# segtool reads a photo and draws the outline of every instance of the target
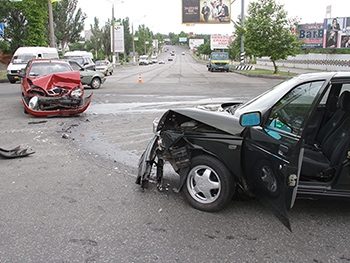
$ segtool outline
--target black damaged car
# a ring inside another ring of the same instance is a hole
[[[318,197],[324,196],[339,197],[350,197],[349,143],[350,123],[350,72],[325,72],[304,74],[285,81],[246,103],[227,103],[215,110],[202,107],[168,110],[154,125],[155,134],[140,159],[136,183],[146,188],[150,179],[155,180],[161,188],[163,181],[163,169],[165,162],[169,162],[180,178],[177,190],[182,191],[189,204],[197,209],[210,212],[220,210],[230,201],[238,189],[247,194],[257,196],[282,222],[286,226],[291,229],[287,211],[292,207],[297,196]]]

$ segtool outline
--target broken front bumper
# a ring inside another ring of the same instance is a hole
[[[24,97],[22,97],[22,101],[26,112],[27,112],[32,115],[37,117],[58,116],[63,116],[74,115],[79,114],[85,111],[89,106],[91,102],[92,98],[92,93],[87,97],[83,98],[81,102],[80,101],[79,106],[72,108],[67,108],[61,107],[57,109],[50,109],[42,110],[39,108],[34,108],[29,106],[29,102],[26,101]],[[56,100],[57,104],[65,104],[69,105],[70,104],[72,99],[68,98],[58,97],[51,98],[43,97],[39,97],[39,100],[45,100],[49,101],[54,104]]]
[[[136,185],[137,184],[141,185],[141,187],[146,188],[148,183],[152,168],[156,155],[157,142],[159,137],[157,136],[159,135],[155,135],[150,141],[146,149],[140,158],[138,166],[138,173],[136,181]]]

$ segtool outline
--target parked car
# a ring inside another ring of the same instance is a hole
[[[107,60],[99,60],[95,62],[96,67],[96,71],[98,71],[105,75],[105,76],[114,74],[113,73],[113,64]]]
[[[90,70],[96,71],[96,65],[93,60],[89,57],[70,57],[68,58],[64,58],[68,61],[75,61],[85,69]]]
[[[165,64],[165,61],[163,60],[159,60],[159,64]]]
[[[68,62],[57,59],[34,59],[29,62],[25,68],[21,71],[20,76],[22,78],[21,85],[22,102],[23,102],[25,113],[30,113],[31,115],[41,117],[50,116],[75,115],[84,112],[90,104],[92,98],[92,94],[87,97],[84,97],[84,89],[80,81],[80,74],[72,69]]]
[[[173,57],[168,57],[168,61],[173,61]]]
[[[350,169],[350,72],[321,72],[301,75],[285,81],[259,96],[245,103],[238,102],[226,103],[218,107],[209,107],[203,106],[185,109],[170,109],[158,120],[154,121],[154,135],[140,159],[136,183],[146,188],[150,178],[158,183],[159,188],[163,188],[163,167],[165,162],[169,162],[180,177],[180,183],[177,187],[178,191],[182,190],[189,204],[195,208],[206,211],[216,211],[223,208],[231,200],[233,195],[238,192],[256,196],[266,204],[281,221],[291,230],[287,212],[293,206],[296,196],[316,197],[350,197],[350,183],[349,179]],[[152,167],[156,167],[156,171],[152,172]]]
[[[82,66],[86,69],[92,70],[96,70],[96,68],[95,63],[93,59],[93,55],[91,52],[76,50],[74,51],[69,51],[65,53],[63,58],[67,60],[74,60],[76,61]]]
[[[79,72],[81,76],[81,84],[89,86],[94,89],[99,89],[106,79],[105,75],[98,71],[89,70],[82,67],[77,61],[73,60],[69,60],[68,62],[75,71],[79,71]]]

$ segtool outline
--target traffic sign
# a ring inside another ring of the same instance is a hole
[[[0,35],[3,35],[4,33],[4,24],[2,23],[0,23]]]

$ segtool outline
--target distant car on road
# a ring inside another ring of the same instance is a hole
[[[163,60],[159,60],[159,64],[165,64],[165,61]]]
[[[106,79],[105,75],[98,71],[90,70],[86,69],[80,65],[77,61],[71,60],[69,60],[69,63],[74,70],[79,72],[81,76],[81,82],[83,85],[87,85],[94,89],[99,89]]]
[[[22,78],[21,85],[22,102],[24,106],[24,111],[34,116],[41,117],[51,116],[74,115],[84,112],[88,107],[91,101],[92,95],[84,98],[84,88],[80,80],[80,74],[74,70],[67,61],[56,59],[35,59],[28,62],[28,63],[24,70],[21,71],[19,77]]]
[[[139,61],[139,65],[149,65],[149,63],[148,56],[146,55],[142,55],[141,57],[140,55]]]
[[[173,57],[168,57],[168,61],[173,61]]]
[[[105,75],[105,76],[114,74],[113,73],[113,64],[107,60],[99,60],[95,62],[96,67],[96,71],[98,71]]]

